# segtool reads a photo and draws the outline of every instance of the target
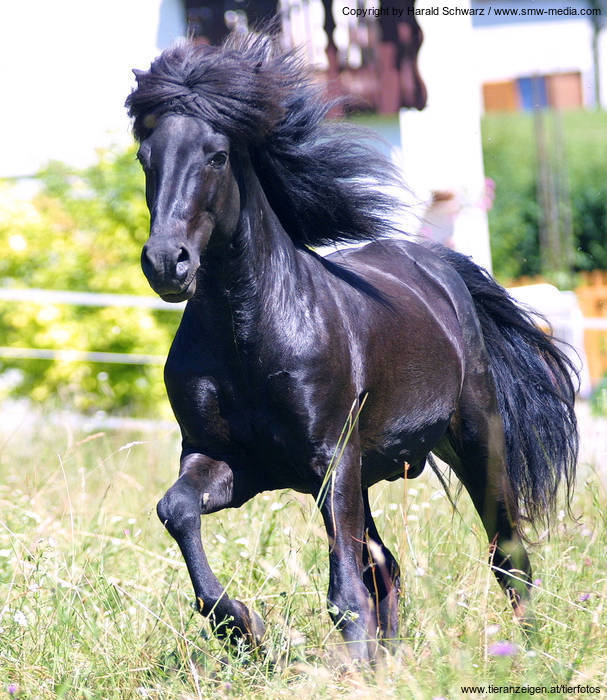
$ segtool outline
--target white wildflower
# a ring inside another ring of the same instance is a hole
[[[26,627],[28,626],[28,622],[27,618],[24,613],[20,610],[19,610],[14,613],[14,614],[13,618],[15,622],[21,626]]]

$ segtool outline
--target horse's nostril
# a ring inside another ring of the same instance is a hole
[[[141,263],[144,273],[148,274],[148,272],[153,270],[154,266],[153,261],[149,253],[146,244],[143,248],[141,256]]]
[[[179,253],[176,264],[175,272],[177,279],[181,281],[185,279],[188,273],[190,264],[190,257],[188,252],[186,248],[182,246]]]

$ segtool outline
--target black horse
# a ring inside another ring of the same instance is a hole
[[[367,490],[379,480],[418,476],[431,452],[448,463],[469,493],[488,533],[496,577],[519,613],[528,595],[531,572],[521,530],[524,521],[544,521],[553,509],[560,479],[572,486],[578,449],[573,391],[568,359],[485,271],[454,251],[386,238],[392,200],[375,185],[394,180],[390,166],[364,140],[324,118],[329,108],[295,54],[281,53],[267,36],[248,34],[215,48],[184,43],[163,53],[146,72],[136,71],[138,85],[127,100],[146,180],[152,231],[142,253],[142,268],[154,291],[167,301],[189,300],[164,368],[167,391],[183,435],[180,476],[158,504],[158,516],[182,549],[200,610],[220,634],[257,644],[265,632],[261,619],[240,602],[229,597],[208,564],[201,539],[200,515],[238,506],[262,491],[288,487],[317,497],[328,535],[330,564],[329,611],[357,659],[372,658],[379,637],[398,637],[399,566],[378,535],[370,510]],[[321,243],[372,240],[366,246],[322,258],[312,250]],[[352,432],[335,457],[342,431],[350,416]]]

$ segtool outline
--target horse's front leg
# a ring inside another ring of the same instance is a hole
[[[229,597],[209,566],[201,541],[201,513],[211,513],[230,506],[239,506],[258,492],[251,485],[243,472],[233,471],[225,462],[217,461],[198,453],[184,453],[181,457],[180,477],[157,504],[157,512],[160,519],[179,546],[186,563],[193,586],[199,611],[209,617],[215,633],[222,638],[226,637],[233,641],[242,638],[252,646],[258,645],[266,631],[260,617],[239,601]]]
[[[329,479],[319,504],[328,536],[330,564],[330,579],[328,595],[328,608],[335,625],[340,629],[352,658],[367,661],[373,659],[377,650],[377,619],[373,602],[363,580],[363,554],[365,515],[361,482],[361,466],[359,449],[349,445]]]

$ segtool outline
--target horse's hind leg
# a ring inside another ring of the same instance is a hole
[[[398,606],[400,591],[400,568],[395,558],[382,541],[377,530],[371,514],[368,496],[368,490],[364,489],[363,498],[365,517],[365,533],[363,551],[363,580],[375,603],[377,617],[380,636],[387,640],[394,640],[398,638]]]
[[[509,599],[517,616],[522,617],[529,594],[532,575],[529,558],[515,525],[517,504],[513,503],[508,480],[503,423],[496,409],[492,394],[484,385],[485,391],[474,391],[474,403],[467,401],[465,392],[447,437],[435,451],[438,456],[448,462],[468,492],[482,521],[491,545],[491,561],[496,578]],[[486,396],[485,401],[478,401],[481,396]]]

